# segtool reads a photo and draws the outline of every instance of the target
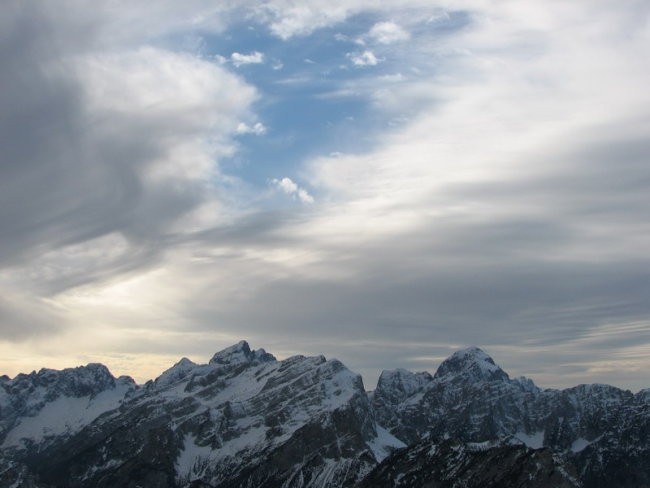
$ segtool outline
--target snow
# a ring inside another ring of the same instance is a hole
[[[468,362],[477,365],[480,369],[482,373],[490,373],[497,372],[501,369],[493,362],[492,358],[479,348],[477,347],[468,347],[470,348],[462,349],[453,354],[451,358],[456,358],[461,360],[464,362]]]
[[[383,461],[392,451],[392,450],[407,447],[404,443],[391,434],[385,429],[379,425],[376,425],[377,437],[367,442],[367,444],[373,452],[375,459],[379,462]]]
[[[344,367],[334,374],[331,379],[323,381],[323,392],[324,396],[321,403],[322,407],[328,410],[335,410],[349,403],[356,390],[355,384],[360,381],[360,376]],[[326,374],[328,369],[337,369],[341,363],[337,360],[330,360],[319,366],[318,371]]]
[[[501,370],[499,366],[495,364],[491,357],[477,347],[470,347],[456,352],[442,363],[434,375],[434,379],[446,381],[453,381],[461,375],[460,377],[467,377],[475,381],[486,380],[493,380],[498,379],[503,380],[508,379],[507,374]]]
[[[162,388],[188,376],[193,369],[197,368],[198,365],[187,358],[183,358],[173,366],[162,373],[155,381],[155,383],[158,388]]]
[[[360,376],[350,371],[335,359],[328,361],[321,357],[300,357],[288,362],[290,368],[286,368],[285,362],[266,361],[238,371],[236,376],[223,376],[223,387],[205,396],[195,389],[185,390],[190,377],[182,377],[174,383],[161,382],[164,387],[158,394],[166,400],[179,401],[186,397],[191,397],[211,412],[217,412],[226,402],[237,419],[233,430],[238,433],[235,437],[226,441],[218,448],[208,450],[196,447],[195,438],[185,437],[185,449],[179,456],[177,473],[180,478],[197,473],[192,456],[199,452],[203,459],[213,464],[226,458],[239,456],[246,451],[257,451],[286,441],[300,428],[323,413],[347,406],[354,395],[362,392]],[[264,421],[265,412],[259,412],[254,405],[259,402],[276,401],[280,399],[290,417],[282,424],[282,433],[268,438],[268,428]],[[207,365],[192,366],[187,361],[176,365],[192,367],[191,376],[196,379],[224,367],[218,362]],[[388,446],[403,446],[400,442],[386,432],[375,447],[382,452],[382,459],[388,453]],[[215,356],[224,362],[226,357],[240,357],[240,351],[247,349],[240,343]],[[288,382],[282,381],[273,387],[269,380],[276,377],[286,375]],[[180,425],[183,419],[177,418],[173,424]],[[195,410],[188,413],[189,418],[197,414]]]
[[[175,465],[178,480],[185,481],[190,481],[200,475],[204,463],[210,459],[212,451],[211,446],[201,446],[197,445],[195,436],[191,434],[186,434],[184,440],[183,448],[179,453]]]
[[[593,443],[598,441],[602,436],[600,436],[595,439],[591,441],[588,441],[587,439],[581,438],[577,438],[572,444],[570,450],[575,453],[580,452]]]
[[[514,437],[522,442],[529,447],[534,449],[538,449],[543,447],[544,436],[545,432],[541,431],[536,432],[530,435],[524,432],[520,431],[515,434]]]
[[[414,373],[404,369],[399,368],[394,370],[383,370],[379,378],[377,388],[385,392],[389,391],[394,395],[402,397],[409,397],[422,390],[425,385],[432,381],[432,376],[424,372],[418,373]]]
[[[325,459],[324,466],[320,472],[309,485],[310,487],[317,488],[326,488],[337,485],[336,475],[343,467],[344,463],[338,460],[330,459]]]
[[[494,447],[495,443],[495,442],[488,440],[480,442],[468,442],[466,445],[467,450],[471,452],[484,451],[492,447]]]
[[[126,394],[130,389],[130,385],[123,383],[118,383],[114,389],[106,390],[93,397],[89,396],[83,397],[72,397],[62,396],[47,404],[33,416],[22,417],[17,425],[9,432],[4,441],[2,447],[21,447],[26,439],[37,443],[43,441],[46,437],[64,434],[72,434],[80,430],[102,414],[118,407]]]
[[[268,428],[262,425],[258,425],[245,428],[239,436],[225,443],[221,448],[216,451],[216,458],[222,458],[228,456],[235,456],[236,454],[245,450],[251,450],[257,447],[262,447],[266,442],[266,435]]]

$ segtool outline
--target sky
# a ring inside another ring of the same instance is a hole
[[[0,373],[6,374],[100,362],[143,383],[185,356],[203,363],[216,351],[244,339],[282,358],[297,354],[334,356],[362,375],[371,390],[381,369],[435,370],[439,363],[458,348],[477,344],[512,376],[526,375],[543,387],[566,387],[595,381],[635,390],[650,387],[650,3],[645,0],[493,0],[321,0],[159,1],[5,0],[0,3]]]

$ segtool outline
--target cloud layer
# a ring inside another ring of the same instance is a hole
[[[650,339],[649,195],[650,69],[638,60],[648,57],[650,8],[643,2],[550,3],[432,2],[310,2],[309,8],[284,0],[226,7],[195,1],[181,8],[163,1],[148,16],[130,2],[102,2],[92,8],[70,1],[63,10],[44,3],[5,2],[0,9],[0,64],[0,195],[0,325],[4,372],[102,359],[118,372],[135,372],[141,380],[155,374],[180,355],[206,356],[242,336],[280,355],[326,352],[367,375],[370,389],[380,366],[430,370],[456,347],[475,343],[487,349],[505,368],[553,387],[598,380],[635,388],[646,387]],[[372,123],[359,130],[358,146],[332,147],[294,163],[295,175],[278,163],[277,178],[259,187],[230,175],[222,163],[245,149],[248,142],[274,133],[255,109],[274,98],[242,77],[246,63],[263,64],[265,45],[233,51],[229,63],[214,62],[214,56],[180,47],[187,36],[215,36],[245,20],[285,42],[318,43],[317,33],[330,31],[341,72],[349,74],[321,98],[365,103]],[[360,13],[372,20],[353,32]]]

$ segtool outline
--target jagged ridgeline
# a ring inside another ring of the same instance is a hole
[[[153,380],[140,387],[127,377],[114,378],[103,364],[56,371],[47,369],[0,380],[0,487],[420,487],[650,487],[650,389],[636,394],[606,385],[583,385],[565,390],[541,390],[526,378],[512,379],[479,348],[463,349],[442,363],[434,375],[403,370],[383,371],[374,392],[366,393],[361,377],[333,358],[296,356],[280,361],[262,349],[253,350],[243,341],[215,354],[208,364],[198,365],[185,358]]]

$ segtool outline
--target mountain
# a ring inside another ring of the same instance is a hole
[[[400,369],[382,372],[375,391],[366,393],[361,377],[333,358],[296,356],[280,361],[262,349],[253,350],[243,341],[216,353],[207,364],[196,364],[185,357],[154,380],[138,387],[129,377],[114,378],[104,366],[97,364],[57,371],[46,369],[13,378],[0,377],[0,487],[112,487],[116,486],[169,487],[366,487],[375,486],[438,487],[507,486],[606,487],[621,488],[650,486],[650,389],[636,394],[607,385],[582,385],[564,390],[542,390],[527,378],[511,378],[481,349],[474,347],[458,351],[442,363],[434,375]]]
[[[59,438],[20,438],[23,431],[8,430],[2,445],[4,456],[11,460],[15,481],[21,476],[46,486],[94,487],[141,486],[209,486],[232,487],[255,486],[353,486],[393,449],[405,445],[377,425],[360,376],[350,371],[338,360],[327,360],[322,356],[311,357],[297,356],[279,361],[262,349],[254,351],[244,341],[217,353],[205,366],[183,359],[155,380],[125,395],[117,408],[94,418],[87,416],[85,425],[75,424],[78,428],[61,431]],[[93,393],[101,397],[111,381],[98,382]],[[31,422],[30,411],[22,421]],[[60,398],[70,399],[64,392]]]
[[[442,363],[433,377],[401,370],[383,372],[372,395],[372,401],[377,421],[398,438],[411,445],[423,439],[437,444],[452,439],[466,443],[492,442],[505,439],[534,449],[547,448],[576,467],[580,478],[586,487],[629,487],[650,486],[650,403],[645,390],[637,394],[607,385],[581,385],[563,390],[542,390],[527,378],[512,379],[481,349],[473,347],[458,351]],[[393,381],[399,375],[400,381]]]
[[[114,378],[105,366],[98,364],[90,364],[82,367],[65,369],[61,371],[45,369],[29,374],[19,374],[13,381],[6,377],[0,378],[0,442],[4,450],[18,449],[35,445],[46,445],[61,437],[73,434],[104,413],[118,407],[123,400],[137,388],[133,380],[128,377]]]

